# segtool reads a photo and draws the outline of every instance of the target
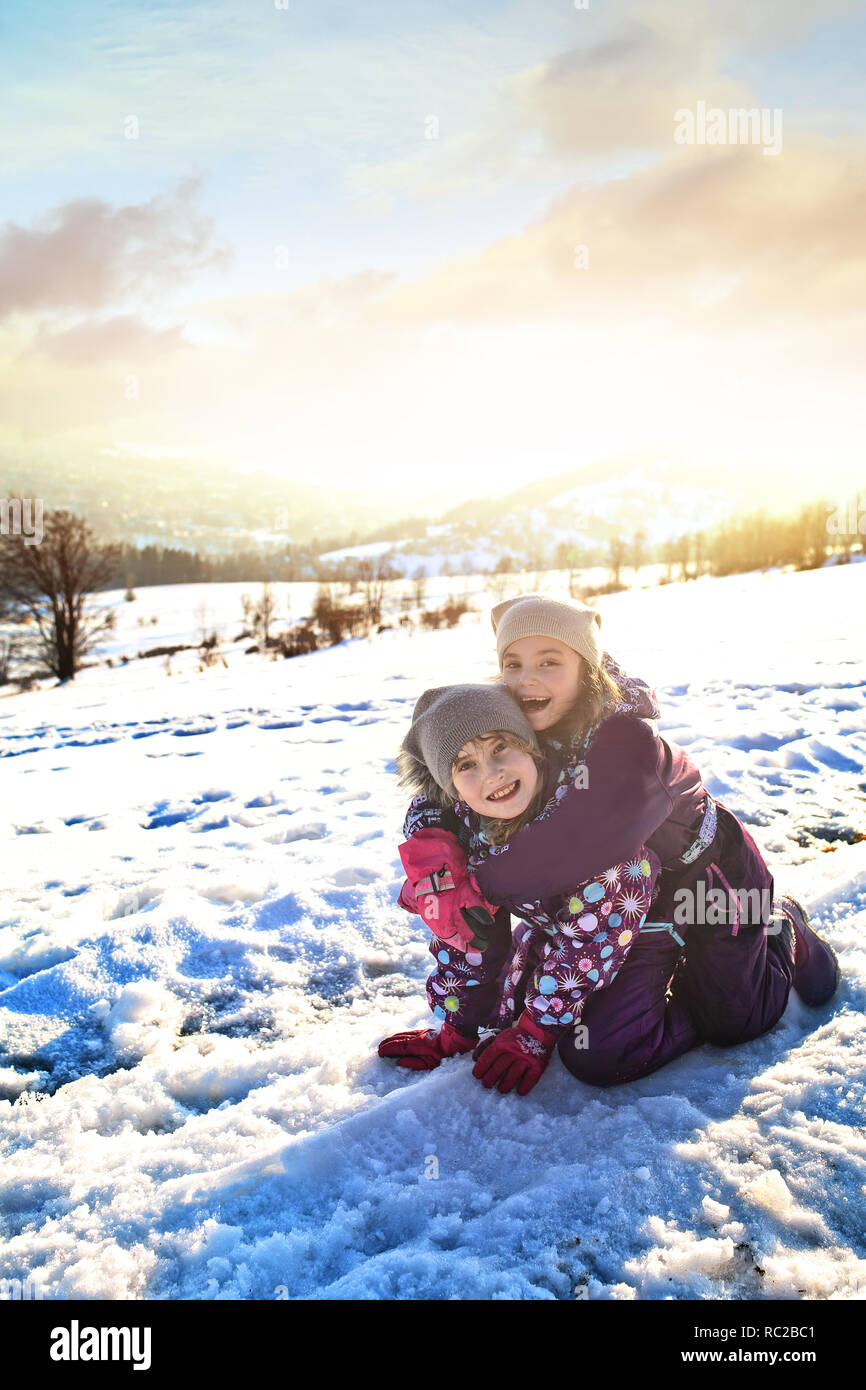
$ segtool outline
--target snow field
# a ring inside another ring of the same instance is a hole
[[[6,893],[0,924],[0,1278],[36,1278],[56,1298],[292,1298],[861,1298],[866,1296],[866,1142],[863,1137],[866,881],[866,683],[862,620],[866,568],[852,566],[806,574],[749,576],[621,594],[602,601],[604,643],[625,668],[657,685],[664,733],[690,749],[712,790],[744,818],[770,859],[778,886],[801,896],[843,959],[844,988],[825,1010],[809,1010],[794,996],[774,1031],[744,1047],[700,1048],[645,1080],[604,1092],[577,1083],[556,1060],[529,1098],[486,1093],[461,1057],[428,1074],[405,1074],[374,1054],[382,1035],[428,1022],[423,983],[431,965],[423,929],[395,903],[402,876],[397,851],[404,804],[392,761],[417,696],[427,685],[486,678],[494,667],[487,614],[469,615],[455,631],[384,635],[284,662],[240,654],[200,672],[194,651],[173,657],[170,677],[159,660],[88,669],[71,685],[0,701]],[[173,597],[165,621],[177,640],[195,640],[199,595],[162,589]],[[156,625],[141,642],[129,603],[115,640],[145,646],[169,640]],[[212,614],[236,615],[242,585],[209,589]]]

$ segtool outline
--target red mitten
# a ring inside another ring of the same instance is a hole
[[[438,1032],[433,1029],[413,1031],[390,1036],[380,1042],[378,1049],[379,1057],[396,1057],[398,1066],[420,1070],[429,1070],[438,1066],[443,1058],[471,1051],[476,1046],[477,1038],[468,1038],[458,1032],[446,1020]]]
[[[475,1052],[476,1064],[472,1072],[488,1090],[497,1085],[500,1093],[507,1093],[516,1087],[518,1095],[524,1096],[534,1087],[546,1068],[557,1039],[557,1035],[540,1027],[524,1012],[516,1024],[483,1043]]]
[[[452,942],[462,950],[484,950],[489,940],[486,929],[492,926],[496,908],[484,898],[469,871],[466,857],[455,836],[448,832],[432,828],[419,831],[398,848],[407,878],[398,900],[406,908],[414,898],[417,910],[437,938]]]

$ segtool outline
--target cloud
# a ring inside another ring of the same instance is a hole
[[[655,28],[644,22],[632,22],[595,44],[581,44],[524,74],[511,84],[515,100],[522,106],[527,123],[538,124],[550,148],[559,154],[588,155],[625,149],[654,149],[670,143],[674,111],[701,98],[710,105],[733,106],[751,105],[746,85],[716,72],[716,47],[688,28]]]
[[[9,221],[0,233],[0,316],[50,310],[101,310],[138,295],[149,295],[185,283],[201,270],[228,262],[227,248],[214,244],[212,222],[196,213],[192,205],[199,181],[187,178],[171,192],[138,204],[115,207],[97,198],[83,198],[64,203],[25,228]]]
[[[423,321],[607,321],[611,313],[632,318],[647,312],[694,321],[692,327],[706,328],[706,314],[756,322],[766,313],[800,317],[817,314],[843,317],[866,309],[866,201],[863,194],[861,141],[786,140],[784,154],[766,159],[759,147],[678,147],[656,164],[605,184],[577,187],[553,202],[545,216],[515,235],[500,239],[479,256],[456,258],[444,270],[393,291],[386,299],[392,313]]]
[[[770,98],[777,84],[776,49],[793,49],[808,42],[810,30],[857,12],[857,0],[830,0],[819,10],[796,0],[768,0],[758,7],[750,0],[639,0],[611,7],[594,6],[574,16],[566,43],[554,45],[539,59],[515,62],[488,87],[487,99],[471,123],[442,121],[441,139],[424,141],[392,158],[358,165],[349,174],[350,187],[387,214],[401,195],[421,201],[493,194],[518,182],[526,186],[545,179],[561,186],[563,170],[585,177],[609,177],[612,159],[668,152],[676,111],[702,100],[708,107],[741,108],[779,104]],[[739,76],[745,56],[749,82]]]
[[[74,460],[130,438],[161,455],[172,450],[289,469],[338,484],[370,474],[401,488],[437,489],[447,501],[667,436],[736,456],[747,438],[757,457],[774,452],[811,479],[815,459],[841,455],[860,434],[862,311],[866,301],[862,144],[805,137],[786,118],[783,154],[767,159],[759,148],[687,148],[672,143],[676,107],[773,104],[775,84],[818,69],[804,49],[773,68],[772,52],[796,45],[826,13],[791,0],[645,0],[575,12],[566,0],[516,0],[475,29],[467,52],[462,28],[376,37],[356,32],[301,34],[299,6],[233,29],[196,10],[198,29],[143,61],[109,45],[95,82],[68,65],[62,101],[48,82],[52,120],[23,125],[19,154],[26,165],[28,139],[59,163],[64,119],[83,164],[143,177],[212,147],[214,176],[232,196],[214,198],[252,249],[238,283],[264,292],[220,296],[199,283],[172,312],[185,326],[151,328],[134,299],[190,279],[216,253],[209,225],[191,214],[193,189],[129,209],[91,198],[65,204],[40,223],[0,230],[0,365],[8,362],[0,405],[0,442],[20,454],[40,446]],[[399,273],[367,270],[286,293],[293,280],[332,267],[393,266]],[[311,252],[303,267],[263,264],[263,250],[284,239]],[[389,225],[357,237],[351,220],[361,203]],[[126,111],[140,111],[143,137],[134,150],[118,133]],[[128,355],[141,356],[140,394],[128,400],[123,387]],[[827,133],[839,103],[831,96],[812,124]],[[453,258],[433,274],[415,269],[447,251]],[[441,121],[438,141],[423,138],[429,113]],[[577,246],[587,247],[588,269],[575,266]]]
[[[172,353],[185,344],[182,324],[157,331],[138,317],[118,315],[102,321],[82,323],[67,329],[55,330],[41,323],[28,351],[52,356],[60,361],[75,364],[88,365],[104,362],[118,363],[126,359],[137,361],[154,359]]]
[[[233,294],[210,300],[205,305],[190,303],[184,308],[244,333],[248,341],[253,338],[260,339],[271,330],[277,335],[291,325],[301,328],[322,327],[364,319],[381,300],[384,293],[399,282],[395,272],[364,270],[339,278],[327,277],[284,293]]]

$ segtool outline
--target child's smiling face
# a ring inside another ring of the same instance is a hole
[[[536,791],[539,775],[536,764],[532,757],[514,744],[506,735],[492,734],[470,741],[462,747],[452,766],[452,781],[458,797],[480,816],[508,820],[518,817],[528,808]]]
[[[518,701],[533,729],[539,731],[551,728],[569,713],[578,697],[583,672],[583,658],[570,647],[556,639],[543,636],[530,636],[516,640],[507,647],[502,660],[502,676],[504,682]]]

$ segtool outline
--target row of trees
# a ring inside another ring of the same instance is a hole
[[[84,520],[63,509],[44,514],[42,540],[37,544],[23,534],[0,533],[0,621],[12,630],[0,635],[0,684],[8,681],[13,663],[32,662],[64,681],[72,679],[86,657],[117,624],[114,609],[94,603],[95,594],[120,586],[119,575],[126,573],[126,599],[133,601],[135,576],[124,566],[129,557],[119,545],[101,544]],[[353,567],[339,594],[337,584],[319,586],[313,618],[321,633],[333,642],[370,630],[381,622],[386,582],[396,573],[384,560],[362,556]],[[288,656],[315,649],[318,640],[309,628],[293,629],[272,640],[271,627],[277,619],[276,600],[270,578],[264,579],[259,600],[243,596],[244,635],[252,637],[265,648],[280,644]],[[189,582],[199,582],[213,576],[214,566],[202,557],[190,556],[197,563],[188,569]],[[422,569],[413,577],[411,594],[420,605],[427,580]],[[208,632],[204,613],[200,618],[202,650],[215,646],[216,636]],[[436,623],[450,619],[450,611]]]
[[[87,653],[114,627],[114,611],[87,601],[98,592],[117,587],[143,581],[128,568],[129,552],[120,546],[101,544],[83,519],[65,511],[45,512],[41,544],[24,535],[0,533],[0,621],[12,626],[13,636],[0,634],[0,682],[8,678],[13,656],[35,658],[61,681],[72,678]],[[655,552],[667,568],[666,579],[696,577],[702,574],[719,575],[791,565],[803,569],[820,566],[832,550],[846,559],[861,539],[858,532],[833,534],[828,523],[829,506],[818,503],[805,507],[792,519],[780,520],[761,511],[730,520],[714,528],[678,536]],[[386,558],[357,557],[345,572],[340,595],[333,583],[320,586],[313,618],[333,642],[381,623],[386,582],[400,576]],[[614,537],[608,548],[609,588],[621,587],[621,574],[630,566],[635,572],[654,557],[644,531],[627,538]],[[160,554],[196,562],[188,571],[167,562],[166,573],[177,573],[175,581],[162,576],[160,582],[200,582],[228,578],[223,561],[167,550]],[[274,614],[270,572],[266,574],[260,603],[244,615],[248,632],[260,632],[266,647]],[[581,585],[582,551],[563,542],[554,553],[555,567],[569,570],[569,590],[575,598],[588,593]],[[511,555],[503,555],[487,580],[493,596],[519,566]],[[422,566],[412,576],[411,596],[418,608],[423,601],[427,580]],[[537,554],[536,587],[542,586],[543,563]],[[249,571],[231,578],[256,579]]]
[[[140,548],[124,544],[117,548],[113,581],[109,587],[133,587],[210,582],[294,582],[304,581],[349,582],[356,588],[368,580],[371,572],[380,572],[384,579],[405,577],[404,569],[392,561],[357,557],[326,561],[311,548],[298,546],[290,553],[279,551],[244,551],[225,556],[202,554],[174,547],[166,547],[150,544]]]
[[[833,508],[822,502],[805,505],[795,517],[779,519],[761,511],[744,514],[713,527],[684,533],[653,546],[641,528],[631,537],[615,536],[609,542],[602,563],[610,575],[609,589],[623,588],[623,576],[630,571],[633,578],[644,565],[653,563],[665,565],[665,582],[695,578],[705,574],[720,578],[729,574],[789,566],[804,570],[821,566],[832,553],[844,560],[862,543],[862,536],[854,530],[836,534],[827,522]],[[581,572],[599,563],[598,552],[564,542],[556,547],[553,568],[569,571],[572,596],[587,592],[581,582]],[[512,562],[500,562],[500,568],[512,568]]]
[[[793,518],[780,519],[759,511],[730,519],[709,530],[684,534],[662,545],[660,558],[666,567],[666,580],[696,578],[703,574],[719,577],[761,569],[792,566],[801,570],[820,567],[833,552],[847,560],[860,539],[859,535],[837,536],[828,531],[828,507],[821,502],[803,507]]]

